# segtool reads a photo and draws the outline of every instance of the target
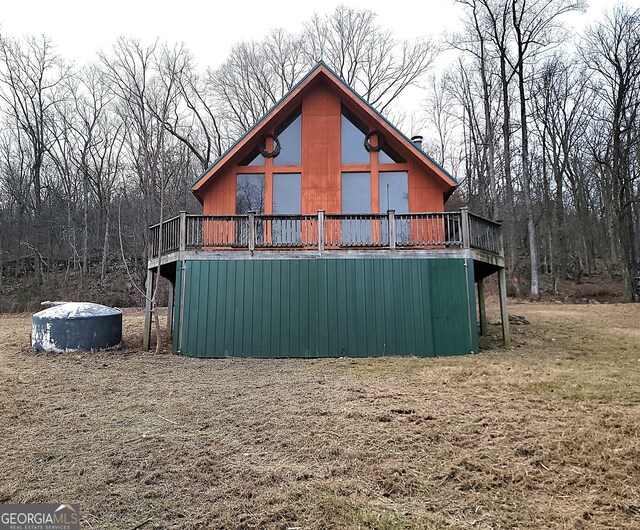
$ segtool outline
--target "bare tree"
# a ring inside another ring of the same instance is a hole
[[[543,173],[549,166],[555,188],[554,204],[549,206],[551,214],[548,223],[549,239],[552,246],[549,250],[550,270],[555,292],[558,279],[565,279],[568,275],[568,254],[565,197],[565,182],[576,183],[572,162],[578,151],[582,146],[582,138],[586,134],[590,107],[587,98],[586,76],[577,66],[569,64],[560,54],[553,54],[541,67],[539,76],[533,81],[532,100],[534,108],[534,123],[541,142],[541,150]],[[576,213],[586,221],[583,201],[574,196]]]
[[[216,95],[217,102],[225,118],[232,126],[230,133],[233,137],[239,136],[245,132],[267,112],[283,95],[282,82],[274,72],[270,64],[263,59],[266,52],[263,48],[263,43],[255,42],[249,42],[237,45],[232,48],[230,56],[221,67],[216,70],[209,70],[207,81]],[[298,80],[293,77],[287,84]]]
[[[336,8],[334,12],[325,16],[315,15],[305,26],[303,38],[306,45],[305,52],[309,63],[314,63],[322,59],[343,79],[361,94],[372,105],[382,112],[386,112],[401,93],[408,87],[416,84],[432,65],[439,52],[438,47],[429,39],[420,39],[413,42],[396,40],[390,31],[377,25],[375,12],[367,10],[361,10],[341,5]]]
[[[104,228],[101,265],[101,279],[105,279],[107,271],[111,222],[111,208],[121,171],[123,146],[124,145],[123,122],[114,114],[109,112],[108,106],[112,103],[100,71],[96,68],[89,68],[86,73],[83,80],[88,98],[84,103],[88,108],[83,109],[83,122],[93,129],[90,135],[92,140],[88,147],[84,163],[88,182],[97,201],[100,209],[101,224]]]
[[[593,150],[596,160],[611,176],[616,233],[621,245],[625,293],[626,299],[631,301],[635,298],[632,279],[638,272],[638,257],[636,253],[636,236],[633,206],[640,200],[637,190],[638,173],[632,169],[631,162],[640,140],[638,132],[638,109],[640,105],[640,10],[632,10],[620,4],[604,16],[604,20],[587,29],[582,55],[587,67],[596,77],[592,90],[603,111],[597,118],[606,130],[605,148]]]
[[[507,258],[506,262],[512,287],[520,292],[520,285],[517,280],[519,257],[518,250],[516,187],[513,177],[513,159],[514,153],[511,139],[513,134],[512,105],[512,83],[515,73],[511,63],[513,30],[511,22],[511,0],[466,0],[461,2],[466,8],[468,18],[467,23],[469,37],[460,42],[456,47],[472,55],[478,63],[485,65],[480,73],[483,96],[482,105],[486,121],[491,109],[488,103],[493,97],[493,79],[497,78],[500,96],[495,120],[501,118],[502,152],[488,153],[489,142],[485,143],[487,151],[487,161],[493,156],[495,165],[494,176],[497,186],[498,174],[498,164],[501,163],[501,175],[504,186],[504,198],[500,217],[506,221],[505,228]],[[489,123],[486,127],[485,134],[489,139],[496,134],[497,126],[493,126]],[[492,65],[495,60],[498,64],[497,69]],[[494,200],[498,200],[498,190]]]
[[[37,226],[42,210],[42,170],[46,154],[51,142],[48,132],[48,128],[56,103],[66,96],[60,89],[67,70],[60,57],[56,55],[49,39],[31,37],[23,42],[0,36],[0,100],[22,138],[23,145],[28,145],[31,152],[30,178],[31,182],[33,202],[32,212]],[[41,240],[26,243],[37,255]],[[42,267],[38,266],[38,280],[42,281]],[[42,259],[36,259],[38,264],[42,263]]]
[[[527,76],[527,62],[540,55],[540,50],[558,41],[560,37],[559,17],[568,12],[584,8],[584,4],[579,0],[575,2],[571,0],[545,0],[541,1],[511,0],[512,21],[515,37],[515,60],[511,67],[516,73],[520,107],[520,119],[522,170],[522,191],[527,219],[527,227],[531,268],[531,296],[538,299],[540,295],[540,285],[539,274],[540,264],[536,233],[536,225],[531,194],[531,187],[528,114],[527,105],[527,94],[525,87]]]
[[[274,30],[263,41],[243,42],[233,47],[229,57],[220,68],[208,71],[207,84],[216,97],[220,116],[231,125],[229,132],[232,138],[242,134],[264,115],[313,65],[322,60],[371,104],[382,112],[389,112],[393,104],[406,88],[417,84],[433,64],[439,50],[431,40],[423,39],[412,42],[395,40],[390,31],[379,26],[372,11],[340,6],[327,16],[315,15],[307,22],[299,36],[282,30]]]
[[[145,232],[154,216],[162,223],[165,213],[165,177],[162,164],[163,152],[167,133],[165,127],[154,118],[154,113],[149,110],[151,97],[154,105],[161,100],[166,103],[170,97],[167,91],[160,95],[152,94],[153,90],[159,90],[160,84],[157,79],[153,80],[153,66],[157,51],[157,42],[146,48],[137,40],[119,39],[113,49],[111,57],[101,54],[100,58],[104,68],[104,73],[114,93],[119,114],[125,125],[125,140],[129,157],[129,162],[135,171],[143,198],[143,225],[141,229]],[[157,280],[150,300],[156,331],[156,351],[159,352],[162,346],[162,337],[159,322],[159,315],[157,306],[159,282]],[[160,276],[161,263],[159,258],[157,276]],[[166,114],[162,113],[162,117],[167,118]]]
[[[439,78],[432,76],[429,81],[430,95],[426,99],[424,109],[427,119],[427,126],[434,131],[436,140],[436,150],[431,153],[441,165],[449,167],[454,162],[446,158],[451,152],[451,145],[456,126],[455,117],[455,111],[450,92],[447,88],[449,84],[453,82],[452,76],[448,73]]]
[[[459,0],[467,9],[468,15],[466,32],[464,36],[458,35],[453,39],[453,46],[473,56],[478,67],[480,84],[483,113],[482,151],[488,186],[489,206],[489,215],[494,219],[498,217],[498,210],[495,153],[495,113],[493,107],[494,97],[492,60],[488,42],[492,23],[479,0]]]
[[[159,120],[166,130],[185,145],[198,160],[203,171],[209,166],[213,158],[221,155],[223,150],[223,142],[226,142],[221,125],[221,120],[207,86],[195,70],[191,53],[182,45],[171,47],[164,43],[156,59],[156,68],[164,90],[168,94],[167,111],[162,117],[154,106],[148,106],[155,119]]]

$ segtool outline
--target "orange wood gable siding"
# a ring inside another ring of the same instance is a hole
[[[271,119],[268,127],[235,154],[235,161],[223,168],[205,183],[201,192],[204,214],[236,214],[236,185],[237,173],[265,173],[265,213],[272,213],[272,177],[274,172],[301,172],[302,213],[315,213],[321,209],[328,213],[341,213],[341,190],[342,172],[351,171],[371,172],[371,213],[380,212],[378,171],[408,171],[409,212],[440,211],[444,210],[444,194],[450,187],[429,168],[418,162],[398,139],[384,135],[384,142],[409,162],[401,164],[388,164],[378,165],[378,153],[370,153],[370,164],[358,165],[341,165],[341,105],[345,104],[372,129],[379,129],[375,121],[369,116],[364,114],[350,102],[344,101],[334,87],[324,82],[316,82],[305,94],[302,100],[302,166],[273,166],[273,159],[266,159],[265,166],[238,166],[237,162],[254,148],[266,133],[273,133],[279,122],[285,120],[299,104],[299,100],[292,102],[278,114],[278,120]]]
[[[320,85],[304,98],[302,108],[302,161],[303,165],[302,180],[302,213],[314,213],[320,210],[324,210],[328,213],[341,213],[341,141],[340,137],[341,115],[341,108],[340,99],[336,93],[330,90],[325,85]]]

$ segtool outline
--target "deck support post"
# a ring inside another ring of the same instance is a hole
[[[503,342],[505,347],[511,346],[510,345],[509,317],[507,303],[507,289],[505,267],[500,267],[498,271],[499,284],[500,304],[502,326]]]
[[[388,229],[389,247],[392,251],[396,249],[396,237],[395,214],[395,210],[391,209],[388,212]]]
[[[484,283],[483,279],[479,279],[477,283],[478,304],[480,327],[480,335],[485,336],[487,333],[487,322],[485,300]]]
[[[146,287],[145,310],[144,317],[143,342],[142,349],[147,352],[150,348],[151,337],[152,305],[153,290],[155,277],[155,273],[154,269],[148,269],[145,283]]]
[[[318,210],[318,249],[321,253],[324,249],[324,222],[325,210]]]
[[[180,218],[179,225],[179,250],[182,251],[186,250],[186,238],[187,234],[186,217],[186,211],[180,211],[179,214]]]
[[[255,250],[256,236],[256,232],[255,217],[256,213],[253,211],[248,211],[248,248],[251,252]]]
[[[170,285],[168,296],[167,319],[167,336],[168,340],[171,340],[173,335],[173,328],[174,306],[174,298],[175,280]]]
[[[463,248],[470,248],[470,236],[469,215],[469,211],[468,207],[460,207],[461,221],[462,245]]]

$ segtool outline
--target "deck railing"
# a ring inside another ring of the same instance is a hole
[[[496,222],[468,212],[469,232],[469,246],[475,248],[494,253],[501,253],[503,249],[502,244],[501,229],[496,230]]]
[[[181,216],[177,216],[162,222],[162,238],[159,237],[160,233],[160,223],[150,227],[150,255],[154,257],[158,257],[159,249],[161,254],[165,254],[179,250],[181,237],[180,231],[181,223]]]
[[[501,224],[471,213],[464,207],[459,211],[396,214],[392,209],[386,214],[326,214],[321,210],[315,215],[278,215],[249,213],[245,215],[188,215],[184,213],[151,227],[150,257],[162,255],[182,250],[203,250],[240,249],[249,250],[280,249],[315,249],[319,250],[349,248],[373,249],[434,248],[472,248],[502,255]]]

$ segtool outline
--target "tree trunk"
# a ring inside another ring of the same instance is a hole
[[[607,222],[606,226],[609,243],[610,261],[612,266],[616,268],[619,262],[616,239],[615,220],[614,215],[609,206],[606,214],[607,218]]]
[[[522,138],[522,161],[523,195],[527,224],[528,241],[530,254],[531,278],[531,289],[530,294],[533,299],[538,299],[540,294],[539,287],[539,257],[536,236],[536,231],[533,208],[531,197],[530,186],[529,152],[528,145],[528,135],[526,121],[526,115],[524,87],[523,81],[521,84],[521,119],[523,122],[521,126]]]
[[[520,283],[514,284],[514,271],[516,263],[517,249],[517,243],[515,221],[515,210],[514,191],[511,170],[511,161],[510,138],[511,134],[509,86],[506,71],[506,58],[501,53],[500,64],[500,77],[504,109],[504,113],[502,125],[502,133],[504,164],[505,192],[506,196],[506,210],[508,213],[508,222],[505,227],[507,239],[507,256],[506,265],[509,272],[507,281],[515,288],[520,296]]]
[[[525,85],[524,58],[522,55],[522,43],[518,42],[520,54],[517,71],[520,102],[521,135],[522,151],[522,179],[523,195],[527,225],[528,240],[530,256],[531,277],[530,294],[533,299],[538,299],[540,295],[539,278],[539,255],[537,245],[536,230],[531,193],[530,162],[527,117]]]
[[[634,225],[631,213],[632,213],[631,207],[627,202],[627,196],[623,193],[621,196],[621,202],[625,202],[626,206],[621,205],[621,211],[619,224],[620,226],[620,235],[621,247],[623,258],[623,265],[622,270],[623,274],[624,292],[625,300],[632,302],[636,301],[633,279],[638,273],[636,268],[637,258],[635,251],[634,230]]]
[[[555,201],[555,233],[557,238],[556,251],[556,266],[559,279],[566,279],[568,274],[566,240],[566,229],[565,224],[563,176],[560,167],[560,163],[558,159],[558,155],[554,147],[554,157],[553,168],[556,186]]]
[[[89,236],[88,222],[89,212],[89,205],[87,177],[85,176],[83,183],[83,231],[83,238],[82,261],[82,269],[84,275],[88,272],[89,246],[88,242]]]
[[[104,214],[105,232],[104,236],[103,249],[101,269],[101,280],[105,279],[107,271],[108,257],[109,244],[110,226],[110,214],[108,206]]]

